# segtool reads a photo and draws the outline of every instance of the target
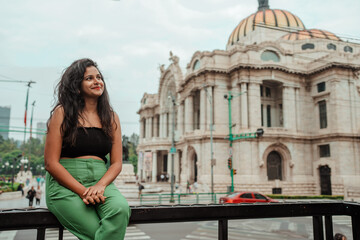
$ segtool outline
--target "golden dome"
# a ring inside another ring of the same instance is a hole
[[[245,37],[249,32],[253,31],[257,28],[263,26],[271,28],[286,29],[290,29],[295,30],[293,29],[302,30],[306,28],[299,18],[293,14],[285,10],[274,9],[262,8],[259,7],[259,11],[242,20],[238,25],[233,31],[230,36],[228,41],[228,45],[232,45],[239,41],[241,37]]]
[[[334,34],[330,32],[324,30],[314,29],[310,29],[306,30],[302,30],[297,32],[287,34],[280,38],[287,40],[297,40],[310,39],[317,38],[334,40],[341,41],[341,39]]]

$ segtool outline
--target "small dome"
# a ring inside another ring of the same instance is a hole
[[[272,28],[286,28],[294,30],[302,30],[306,28],[303,23],[298,17],[291,13],[285,10],[263,8],[259,8],[260,10],[246,18],[241,21],[231,34],[228,41],[228,45],[232,45],[239,41],[241,37],[245,37],[248,34],[253,31],[261,25]]]
[[[334,34],[330,32],[324,30],[314,29],[310,29],[306,30],[302,30],[297,32],[287,34],[280,38],[287,40],[297,40],[312,39],[317,38],[334,40],[341,41],[341,39]]]

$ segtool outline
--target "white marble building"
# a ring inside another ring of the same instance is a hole
[[[256,190],[265,193],[280,191],[284,194],[329,194],[356,197],[360,183],[360,151],[359,147],[360,115],[360,44],[344,41],[326,30],[306,29],[300,18],[285,10],[269,9],[267,1],[259,1],[258,11],[243,19],[231,34],[227,43],[226,50],[195,52],[189,62],[185,74],[179,67],[179,58],[171,53],[171,64],[167,67],[161,66],[160,88],[156,94],[144,94],[139,112],[141,127],[140,131],[139,156],[139,176],[153,182],[160,181],[160,175],[171,175],[172,110],[175,114],[175,140],[174,169],[176,182],[185,185],[187,181],[194,182],[210,187],[211,181],[210,120],[212,107],[214,128],[213,135],[213,144],[215,164],[213,168],[214,186],[215,191],[224,191],[231,183],[230,171],[228,167],[229,149],[229,115],[228,100],[223,96],[232,94],[231,107],[232,134],[255,132],[259,128],[263,128],[265,132],[261,138],[243,139],[235,140],[232,147],[233,167],[238,172],[234,177],[235,190]],[[176,99],[174,108],[171,95]]]

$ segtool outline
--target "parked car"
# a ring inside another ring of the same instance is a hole
[[[245,203],[264,202],[278,202],[278,201],[259,193],[255,192],[237,192],[230,194],[225,197],[221,197],[219,200],[220,205],[221,204],[226,203]]]

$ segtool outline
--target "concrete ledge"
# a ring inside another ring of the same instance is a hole
[[[16,191],[12,192],[5,192],[1,194],[0,195],[0,200],[6,200],[17,199],[22,197],[22,192],[20,191]]]

